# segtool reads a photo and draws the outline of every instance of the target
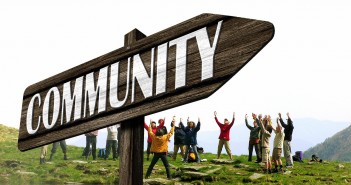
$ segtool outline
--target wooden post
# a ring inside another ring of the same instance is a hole
[[[120,152],[119,177],[119,185],[139,185],[143,184],[143,165],[144,131],[144,126],[143,128],[144,120],[144,116],[141,116],[121,123],[121,129]],[[145,37],[146,37],[143,33],[136,29],[135,29],[125,35],[124,46],[128,48],[129,45]]]

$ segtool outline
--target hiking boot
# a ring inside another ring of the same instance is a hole
[[[68,159],[66,154],[65,154],[63,159],[66,160]]]
[[[291,165],[287,165],[286,168],[293,168],[293,166]]]
[[[44,158],[40,158],[40,164],[45,164],[45,159]]]

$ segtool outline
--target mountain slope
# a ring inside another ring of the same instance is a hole
[[[16,141],[18,136],[18,130],[14,128],[5,126],[5,125],[0,124],[0,134],[1,132],[0,142],[5,141]]]
[[[337,161],[351,161],[351,126],[350,126],[345,129],[337,133],[331,137],[326,139],[324,142],[317,145],[305,151],[304,156],[310,159],[312,155],[315,154],[321,158],[323,159]]]

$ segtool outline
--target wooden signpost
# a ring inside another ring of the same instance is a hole
[[[24,91],[18,142],[18,148],[23,151],[102,128],[118,123],[122,123],[120,178],[120,184],[139,184],[142,179],[142,167],[143,131],[142,124],[144,116],[150,114],[205,98],[211,95],[229,80],[257,54],[274,36],[274,26],[270,22],[213,14],[202,14],[193,18],[147,37],[138,30],[133,30],[125,36],[125,46],[30,86]],[[135,169],[138,165],[140,169]]]

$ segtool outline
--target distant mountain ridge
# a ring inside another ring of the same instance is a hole
[[[331,137],[326,139],[325,141],[311,148],[304,152],[304,157],[307,158],[311,158],[312,155],[315,154],[320,157],[320,158],[325,160],[342,161],[351,161],[351,126],[350,126],[345,129],[337,133]]]

